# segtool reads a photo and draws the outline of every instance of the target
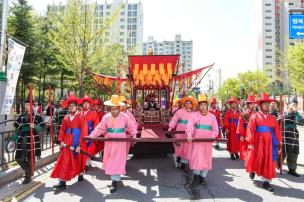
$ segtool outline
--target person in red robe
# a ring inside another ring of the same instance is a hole
[[[81,100],[83,107],[82,111],[80,112],[81,116],[85,119],[87,126],[88,131],[87,133],[88,137],[91,133],[99,123],[100,121],[99,117],[97,113],[97,112],[94,111],[89,107],[93,106],[94,102],[90,97],[90,96],[85,95]],[[84,143],[83,147],[85,151],[94,156],[95,155],[100,151],[103,144],[98,142],[84,142],[83,145]],[[87,169],[92,166],[90,165],[91,159],[87,156],[83,155],[83,157],[82,164],[83,162],[82,168],[84,172],[85,168],[87,171]]]
[[[210,107],[209,112],[215,115],[217,122],[217,123],[219,127],[218,129],[219,133],[217,137],[218,138],[222,138],[221,131],[222,126],[222,122],[221,113],[219,109],[217,109],[217,103],[216,98],[212,98],[210,105]],[[215,145],[215,149],[220,149],[219,142],[216,142]]]
[[[252,115],[249,121],[248,125],[247,134],[244,140],[248,142],[248,150],[252,151],[253,158],[252,162],[246,166],[246,171],[250,166],[250,178],[254,180],[255,174],[261,176],[263,181],[264,181],[263,186],[267,191],[273,192],[273,188],[270,184],[271,179],[276,177],[276,161],[277,155],[280,151],[279,146],[282,138],[278,123],[275,117],[269,114],[269,106],[272,99],[269,99],[269,94],[263,93],[260,98],[257,102],[260,107],[260,111]]]
[[[249,95],[247,100],[246,102],[247,108],[240,114],[239,118],[239,122],[237,130],[237,134],[241,135],[240,136],[240,159],[245,161],[245,165],[248,163],[249,159],[250,159],[248,155],[247,148],[248,144],[245,141],[247,130],[249,120],[252,115],[255,111],[255,96],[253,95]]]
[[[82,160],[82,156],[79,152],[83,142],[83,138],[87,132],[87,127],[85,121],[77,111],[77,104],[78,100],[75,96],[71,96],[65,101],[64,105],[67,106],[69,111],[68,115],[64,117],[59,133],[58,140],[60,144],[60,148],[61,150],[56,164],[51,174],[51,178],[59,178],[59,184],[52,187],[55,188],[55,191],[59,191],[66,188],[66,182],[72,179],[78,175],[78,181],[83,181],[83,174],[81,171]],[[74,149],[73,151],[68,147],[73,147]]]
[[[102,103],[101,99],[95,99],[94,102],[93,107],[93,111],[94,111],[98,114],[99,120],[102,120],[102,118],[104,115],[105,114],[102,107]]]
[[[239,138],[237,133],[237,129],[239,117],[239,114],[237,106],[238,106],[239,102],[236,98],[232,97],[228,102],[230,105],[231,106],[229,110],[225,113],[224,122],[224,128],[226,133],[227,141],[227,149],[230,153],[232,161],[233,160],[235,160],[239,158],[238,151],[239,153]]]

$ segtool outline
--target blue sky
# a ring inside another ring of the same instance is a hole
[[[144,8],[144,42],[149,36],[153,36],[157,41],[170,40],[174,40],[175,34],[181,34],[183,40],[193,40],[193,69],[205,66],[215,62],[215,68],[221,68],[224,79],[229,77],[236,76],[238,72],[243,72],[249,70],[255,70],[256,66],[254,46],[257,40],[253,38],[252,21],[252,4],[253,0],[141,0]],[[40,12],[45,9],[48,3],[57,2],[61,0],[28,0],[33,7]],[[129,2],[134,2],[134,0],[129,0]]]

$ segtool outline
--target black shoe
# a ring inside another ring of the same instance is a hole
[[[255,177],[255,173],[250,173],[249,176],[251,180],[252,178],[252,181]]]
[[[189,170],[189,168],[188,164],[184,163],[181,163],[181,168],[186,174]]]
[[[181,157],[177,157],[176,160],[176,161],[179,165],[181,162]]]
[[[189,192],[190,196],[191,201],[192,200],[196,200],[200,199],[200,194],[199,187],[198,187],[200,183],[199,176],[200,175],[194,175],[193,180],[191,184]]]
[[[236,160],[237,159],[239,159],[239,156],[237,152],[235,155]]]
[[[219,150],[220,148],[220,146],[219,145],[215,145],[215,149]]]
[[[288,171],[288,174],[292,175],[296,177],[300,177],[300,176],[295,170],[291,169]]]
[[[198,175],[194,175],[193,178],[193,182],[192,180],[191,186],[192,188],[196,188],[200,183],[200,176]]]
[[[26,176],[22,183],[23,185],[27,184],[31,182],[31,178],[27,177]]]
[[[66,189],[66,182],[64,181],[60,181],[58,184],[53,186],[53,188],[57,189],[54,191],[60,191]]]
[[[236,160],[236,159],[232,153],[230,158],[232,159],[230,160]]]
[[[199,180],[200,184],[204,185],[208,185],[207,184],[204,177],[200,176],[199,175]]]
[[[88,165],[86,165],[85,170],[86,171],[90,170],[92,167],[92,165],[90,164]]]
[[[114,181],[113,179],[111,186],[110,193],[113,193],[117,191],[117,187],[118,181]]]
[[[84,180],[84,179],[83,175],[79,175],[78,178],[78,182],[80,182]]]
[[[269,182],[264,182],[263,185],[264,188],[269,191],[272,192],[274,191]]]

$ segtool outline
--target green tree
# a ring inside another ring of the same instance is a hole
[[[50,8],[48,15],[51,20],[55,22],[49,33],[49,38],[57,50],[58,50],[56,56],[59,62],[63,64],[65,68],[66,68],[74,73],[74,78],[78,83],[78,87],[80,96],[84,96],[84,91],[91,87],[91,85],[85,83],[88,82],[86,78],[88,76],[87,72],[92,71],[94,67],[102,67],[100,61],[106,58],[104,56],[105,48],[107,44],[106,35],[114,19],[118,14],[120,9],[116,10],[112,15],[105,18],[101,22],[95,14],[96,4],[86,4],[86,2],[82,0],[67,0],[67,6],[63,9],[54,9]],[[107,66],[110,67],[114,66]]]
[[[291,83],[294,88],[296,88],[297,92],[302,93],[304,93],[304,87],[303,83],[304,79],[304,43],[298,43],[294,46],[290,46],[288,50],[288,66],[290,77]]]
[[[221,98],[224,100],[228,100],[231,96],[239,98],[240,96],[240,81],[236,78],[227,78],[229,79],[225,80],[221,88]]]
[[[248,96],[248,94],[252,93],[257,96],[258,95],[263,92],[268,92],[270,80],[269,79],[264,73],[265,72],[257,71],[254,72],[248,71],[247,72],[238,74],[238,78],[244,90],[243,89],[244,94],[242,96],[243,99],[246,99]]]
[[[36,35],[34,27],[34,15],[31,8],[28,4],[26,0],[19,0],[14,2],[9,12],[8,23],[8,34],[20,43],[21,42],[26,43],[27,45],[23,62],[20,73],[16,90],[16,98],[17,102],[20,100],[20,95],[23,101],[24,100],[27,84],[32,81],[37,72],[36,58],[38,58],[37,54],[37,50],[35,50],[36,39],[35,37]],[[17,108],[17,112],[19,112],[19,103],[17,103]],[[20,92],[20,86],[21,88],[21,95]]]

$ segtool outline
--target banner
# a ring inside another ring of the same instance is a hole
[[[16,88],[17,83],[22,63],[26,48],[17,43],[11,39],[8,39],[8,50],[7,71],[7,82],[4,100],[1,112],[1,114],[9,114],[11,110],[13,104]]]

